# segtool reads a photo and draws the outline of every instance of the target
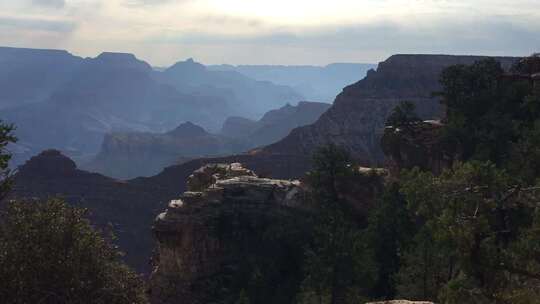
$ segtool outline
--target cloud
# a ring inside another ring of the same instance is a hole
[[[65,0],[32,0],[32,4],[39,6],[54,8],[62,8],[66,5]]]
[[[386,20],[368,23],[361,23],[348,25],[324,26],[316,28],[280,28],[261,33],[249,34],[225,34],[189,31],[183,32],[164,32],[155,37],[150,37],[145,43],[157,49],[168,49],[175,48],[188,57],[192,56],[204,60],[214,62],[233,60],[254,63],[281,63],[294,64],[304,63],[311,64],[319,62],[326,63],[337,61],[379,61],[395,53],[439,53],[454,54],[522,56],[540,50],[540,21],[529,20],[524,16],[519,17],[520,22],[516,22],[516,16],[498,16],[456,19],[452,17],[437,16],[436,20],[427,17],[412,24]]]
[[[123,0],[123,5],[124,5],[128,7],[135,7],[144,6],[144,7],[160,5],[171,4],[180,4],[193,1],[195,0]]]
[[[45,31],[66,33],[71,32],[75,29],[75,25],[73,22],[61,20],[51,20],[35,18],[24,18],[12,17],[0,16],[0,27],[9,27],[18,29],[31,30]]]
[[[27,47],[41,47],[48,37],[60,33],[57,48],[66,48],[75,53],[85,56],[93,56],[104,50],[132,52],[156,65],[166,65],[182,58],[196,57],[206,63],[245,63],[324,64],[337,61],[379,61],[394,53],[435,53],[509,55],[524,55],[540,49],[540,2],[535,0],[280,0],[25,0],[0,0],[0,27],[11,27],[10,32],[23,31],[32,37],[32,32],[48,36],[40,40],[29,39],[23,41],[15,35],[0,35],[0,43],[21,45],[28,42]]]

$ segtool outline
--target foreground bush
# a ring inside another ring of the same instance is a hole
[[[119,260],[120,253],[107,239],[103,238],[100,232],[94,230],[85,218],[85,210],[70,207],[61,200],[53,199],[45,202],[11,202],[3,209],[0,220],[0,298],[5,303],[146,303],[142,279]]]

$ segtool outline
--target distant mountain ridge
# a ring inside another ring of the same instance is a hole
[[[16,134],[20,140],[17,145],[20,152],[14,156],[19,162],[42,150],[52,148],[60,149],[79,159],[83,159],[97,152],[105,134],[114,131],[158,131],[171,129],[182,121],[193,120],[203,124],[214,124],[220,120],[224,120],[226,116],[220,109],[224,101],[218,98],[188,95],[180,93],[170,86],[163,85],[153,80],[151,67],[146,63],[136,59],[132,54],[122,54],[104,53],[97,57],[85,59],[75,70],[70,79],[54,90],[45,101],[33,104],[27,104],[0,111],[0,118],[13,123],[17,126]]]
[[[174,66],[163,72],[157,72],[147,63],[136,58],[133,54],[104,52],[95,58],[82,58],[74,56],[65,51],[6,48],[0,49],[0,118],[17,126],[16,134],[20,141],[11,148],[14,153],[14,164],[18,164],[43,150],[53,148],[63,151],[81,163],[88,160],[98,153],[105,134],[113,132],[149,132],[160,133],[174,128],[182,122],[191,121],[209,130],[218,130],[227,117],[238,115],[258,118],[267,111],[288,102],[296,103],[302,98],[291,88],[253,80],[239,73],[207,71],[205,67],[191,60]]]
[[[365,78],[343,89],[342,93],[338,95],[332,107],[321,116],[314,124],[295,129],[288,136],[276,143],[265,147],[261,153],[272,154],[299,155],[311,155],[317,147],[329,143],[334,143],[342,146],[352,153],[353,157],[365,164],[376,164],[383,161],[383,154],[380,147],[380,140],[386,119],[393,109],[402,101],[410,101],[415,104],[418,114],[425,119],[432,119],[441,118],[444,114],[438,98],[431,94],[440,90],[439,77],[444,68],[458,64],[471,64],[488,56],[421,55],[394,55],[379,64],[377,70],[370,70]],[[520,58],[514,57],[494,57],[507,69]]]
[[[212,70],[229,71],[235,71],[254,79],[268,81],[278,84],[290,86],[301,94],[306,100],[331,103],[344,87],[349,85],[363,78],[368,70],[376,67],[376,64],[352,63],[335,63],[324,66],[311,66],[307,65],[301,66],[269,65],[215,65],[207,67]]]
[[[273,143],[286,136],[295,127],[306,125],[314,122],[331,105],[324,103],[301,102],[296,106],[287,105],[278,109],[267,112],[260,121],[256,121],[237,117],[228,118],[220,134],[211,134],[201,127],[190,122],[183,123],[173,130],[162,133],[136,132],[115,132],[106,134],[100,151],[94,159],[88,163],[80,165],[83,169],[100,173],[116,178],[126,179],[141,176],[149,176],[157,174],[166,167],[193,159],[204,157],[216,157],[245,152],[253,148]]]
[[[50,151],[41,153],[21,168],[16,176],[15,187],[12,195],[16,197],[38,197],[45,198],[61,194],[72,203],[88,207],[100,226],[112,221],[118,235],[120,248],[127,252],[126,260],[141,270],[149,270],[147,259],[154,245],[149,228],[156,215],[167,206],[169,200],[178,198],[182,192],[186,190],[185,183],[187,177],[204,164],[241,162],[247,167],[265,176],[285,179],[302,177],[311,168],[311,154],[318,145],[333,142],[348,148],[355,158],[367,161],[377,158],[378,139],[384,124],[385,117],[397,103],[405,98],[414,101],[425,117],[435,117],[442,114],[437,98],[432,98],[431,93],[440,88],[438,82],[440,70],[454,64],[469,64],[483,57],[420,55],[396,55],[381,63],[377,71],[370,72],[366,78],[344,89],[331,107],[313,124],[295,129],[284,139],[273,145],[244,154],[213,158],[203,158],[168,167],[155,176],[122,181],[76,169],[74,163],[58,152]],[[498,58],[506,68],[518,58]]]
[[[196,92],[201,90],[210,88],[214,90],[220,90],[230,94],[230,109],[233,115],[241,115],[253,119],[257,119],[267,111],[272,108],[290,103],[295,104],[304,98],[290,87],[283,85],[279,85],[266,81],[259,81],[255,80],[235,71],[223,71],[210,69],[202,64],[196,62],[192,59],[187,60],[175,63],[174,65],[160,72],[154,74],[157,80],[163,83],[171,85],[182,91],[187,91]]]
[[[116,178],[126,179],[141,176],[151,176],[157,174],[166,167],[182,162],[196,158],[234,154],[243,151],[248,148],[240,142],[221,136],[208,133],[203,128],[187,121],[174,129],[165,133],[149,133],[135,132],[106,134],[99,153],[91,162],[82,166],[86,170],[97,172]]]
[[[58,87],[68,81],[76,70],[83,63],[83,58],[72,55],[66,51],[60,50],[25,49],[5,47],[0,47],[0,109],[43,101]]]
[[[221,134],[234,138],[242,139],[252,148],[270,144],[275,142],[285,137],[295,128],[301,126],[308,125],[316,121],[331,105],[326,103],[312,102],[306,102],[304,101],[295,106],[288,104],[278,109],[269,111],[258,121],[247,120],[239,117],[231,117],[226,120],[222,128]]]
[[[151,267],[148,259],[152,254],[154,242],[150,228],[156,216],[173,200],[186,190],[185,180],[195,170],[208,163],[215,162],[231,163],[240,161],[249,168],[270,176],[285,178],[301,176],[307,168],[302,166],[304,162],[288,157],[277,156],[269,158],[263,158],[246,155],[229,156],[220,158],[209,158],[193,160],[180,165],[171,166],[154,176],[123,181],[78,169],[74,161],[55,150],[47,150],[33,157],[20,167],[15,177],[13,190],[10,194],[10,198],[40,198],[45,199],[57,196],[63,197],[71,204],[89,209],[91,221],[100,228],[109,229],[111,225],[118,239],[117,243],[122,251],[126,253],[125,260],[139,271],[149,274]]]

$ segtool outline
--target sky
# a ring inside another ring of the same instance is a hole
[[[207,64],[307,64],[322,65],[334,62],[359,62],[376,63],[395,53],[421,53],[523,56],[540,51],[540,0],[273,0],[0,0],[0,46],[64,49],[83,57],[93,57],[104,51],[129,52],[155,66],[167,66],[190,57]]]

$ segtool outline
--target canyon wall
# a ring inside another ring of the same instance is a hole
[[[470,64],[487,57],[471,56],[427,55],[394,55],[379,64],[377,70],[370,70],[366,77],[358,82],[345,88],[342,93],[337,96],[333,106],[320,117],[314,124],[293,130],[290,135],[280,141],[265,148],[265,153],[280,154],[291,154],[310,155],[317,147],[331,142],[347,148],[355,158],[366,164],[375,164],[383,161],[384,155],[380,147],[380,140],[384,131],[384,126],[386,119],[394,108],[402,101],[410,101],[415,104],[418,114],[425,119],[436,119],[444,117],[444,112],[437,98],[433,97],[433,93],[441,89],[439,78],[442,71],[447,67],[458,64]],[[507,57],[496,57],[499,62],[507,69],[519,58]]]

